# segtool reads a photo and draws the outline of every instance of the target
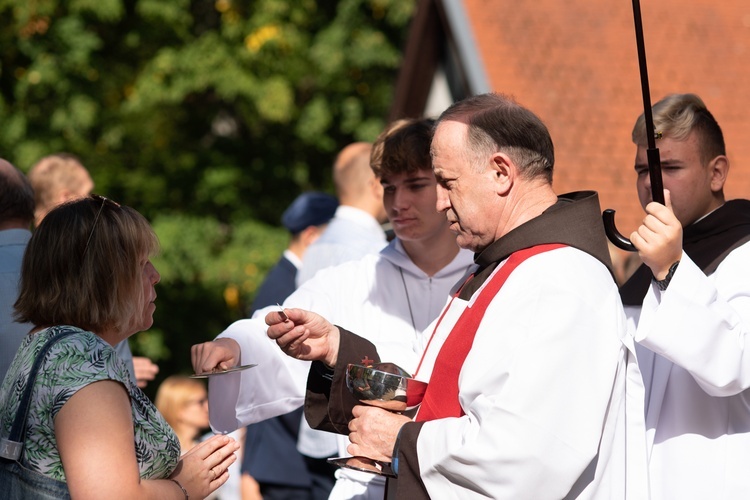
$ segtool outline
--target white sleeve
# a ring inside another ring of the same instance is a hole
[[[287,413],[301,407],[304,402],[304,392],[310,362],[300,361],[285,355],[272,339],[267,337],[265,324],[262,318],[269,311],[265,310],[263,316],[238,321],[229,326],[218,338],[231,338],[237,341],[241,349],[241,364],[257,363],[256,367],[239,372],[209,378],[209,412],[211,425],[214,432],[224,433],[232,431],[240,427]]]
[[[216,432],[229,432],[243,426],[287,413],[303,406],[310,363],[287,356],[267,334],[266,314],[278,308],[272,305],[255,312],[252,319],[240,320],[229,326],[218,338],[227,337],[236,340],[241,348],[241,364],[257,363],[256,367],[239,372],[209,378],[209,412],[212,429]],[[335,321],[338,306],[343,302],[335,298],[339,291],[335,272],[327,272],[305,283],[284,301],[284,308],[300,308],[314,311],[324,317]]]
[[[715,272],[708,278],[684,252],[679,265],[666,291],[662,292],[653,284],[644,301],[643,310],[636,335],[637,342],[688,371],[705,392],[718,397],[735,395],[750,387],[750,250],[750,243],[746,243],[729,254]]]
[[[623,406],[626,350],[621,341],[627,330],[616,286],[605,269],[592,266],[588,256],[571,257],[573,249],[563,249],[532,257],[552,264],[527,268],[532,259],[515,270],[488,308],[459,376],[460,402],[466,414],[458,418],[449,418],[426,422],[420,430],[417,447],[421,477],[431,497],[450,499],[483,498],[509,499],[563,498],[577,486],[577,481],[590,466],[604,469],[616,454],[607,452],[616,438],[603,439],[604,430],[616,427],[610,422]],[[620,472],[617,484],[607,483],[611,491],[624,491],[624,476]]]

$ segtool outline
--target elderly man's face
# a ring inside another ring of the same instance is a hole
[[[440,123],[434,134],[431,149],[434,173],[438,182],[437,210],[445,213],[451,229],[456,235],[459,246],[476,252],[481,251],[497,239],[499,218],[502,201],[497,195],[490,165],[491,158],[486,158],[486,165],[472,163],[473,157],[466,147],[468,126],[464,123],[448,120]]]

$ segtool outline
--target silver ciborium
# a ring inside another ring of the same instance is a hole
[[[346,374],[346,385],[355,398],[365,404],[382,408],[391,411],[413,416],[420,403],[427,384],[412,378],[408,372],[397,365],[392,363],[379,363],[371,366],[348,364]]]
[[[424,395],[427,383],[416,380],[405,370],[393,363],[380,363],[369,366],[354,364],[348,364],[346,372],[346,381],[347,387],[358,401],[365,404],[413,417]],[[390,463],[384,462],[361,456],[332,458],[328,461],[342,467],[387,476],[394,476]]]

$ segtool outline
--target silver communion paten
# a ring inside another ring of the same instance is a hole
[[[221,375],[245,370],[257,366],[257,364],[248,364],[221,370],[217,369],[210,372],[198,373],[189,376],[189,378],[206,378],[217,375]]]

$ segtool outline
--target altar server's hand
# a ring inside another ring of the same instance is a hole
[[[347,447],[347,451],[354,456],[364,456],[380,461],[391,462],[393,450],[399,431],[404,424],[411,421],[409,417],[370,406],[358,405],[351,410],[354,417],[349,423],[349,437],[351,444]]]
[[[322,361],[331,368],[336,365],[340,336],[338,328],[319,315],[312,312],[300,309],[285,309],[282,311],[273,311],[267,314],[265,320],[269,327],[267,331],[269,338],[273,339],[286,354],[297,359],[315,361]]]
[[[228,338],[219,338],[213,341],[191,346],[191,359],[195,373],[205,373],[217,370],[223,370],[231,368],[240,364],[241,358],[241,350],[239,345],[234,339]]]
[[[652,271],[653,276],[659,281],[665,278],[672,264],[680,260],[682,253],[682,227],[680,222],[674,214],[669,191],[665,189],[664,193],[666,206],[655,202],[649,203],[646,207],[647,214],[638,230],[632,233],[630,237],[631,241],[638,250],[640,258]]]

